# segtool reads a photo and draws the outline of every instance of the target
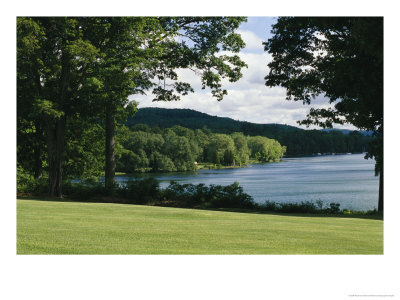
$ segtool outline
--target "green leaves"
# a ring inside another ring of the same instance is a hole
[[[255,158],[261,162],[276,162],[280,160],[286,152],[286,146],[281,146],[279,142],[275,140],[260,136],[252,136],[247,138],[249,148],[251,152],[251,156]]]
[[[273,61],[268,65],[270,69],[269,74],[265,77],[267,86],[281,86],[287,89],[287,99],[300,100],[307,104],[319,94],[329,98],[330,103],[336,103],[333,109],[325,110],[311,110],[308,119],[299,123],[309,125],[314,124],[329,127],[335,123],[342,124],[346,122],[367,130],[381,130],[383,123],[383,18],[376,18],[322,17],[318,18],[308,17],[286,17],[278,19],[272,30],[273,36],[264,44],[266,49],[273,57]]]
[[[24,141],[18,149],[20,153],[27,149],[37,156],[36,163],[40,164],[45,152],[52,163],[48,163],[52,189],[51,193],[61,195],[62,165],[66,161],[67,174],[86,174],[90,176],[98,173],[95,164],[102,165],[99,152],[90,150],[84,142],[92,140],[85,134],[100,125],[107,115],[109,121],[107,127],[132,115],[137,111],[137,103],[130,101],[129,96],[152,90],[156,101],[174,101],[194,91],[189,82],[178,77],[177,69],[188,68],[196,73],[205,88],[210,88],[213,96],[220,100],[228,93],[221,86],[221,78],[227,78],[231,81],[238,81],[245,63],[235,54],[245,46],[239,35],[234,32],[245,18],[225,17],[43,17],[29,18],[17,18],[17,73],[18,139]],[[192,147],[185,137],[177,136],[170,142],[186,155],[183,161],[171,159],[178,169],[194,170]],[[40,141],[35,149],[29,146],[32,134],[26,132],[27,124],[35,129]],[[127,161],[138,158],[146,162],[142,154],[123,152]],[[84,124],[84,134],[75,128],[75,124]],[[153,162],[160,162],[160,156],[154,155]],[[166,162],[164,168],[170,168],[172,163]],[[110,132],[108,139],[114,138]],[[224,55],[218,55],[223,50]],[[82,169],[87,167],[88,172]]]
[[[48,100],[42,99],[36,99],[35,103],[34,103],[33,107],[37,112],[53,119],[58,119],[65,115],[65,113],[61,110],[57,109],[56,104],[53,102]]]
[[[329,103],[335,103],[334,108],[324,109],[311,109],[305,120],[298,123],[308,125],[314,124],[324,127],[331,127],[335,124],[349,123],[361,129],[374,131],[377,136],[383,137],[383,17],[287,17],[278,19],[272,30],[273,37],[265,43],[265,48],[273,57],[273,61],[268,65],[270,69],[269,74],[265,77],[267,86],[281,86],[287,89],[287,99],[300,100],[310,105],[312,99],[319,95],[329,98]],[[376,138],[376,144],[371,144],[371,151],[367,157],[375,157],[377,170],[382,173],[383,169],[383,138]],[[383,210],[383,193],[380,191],[378,210]]]

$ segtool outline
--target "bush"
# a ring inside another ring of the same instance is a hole
[[[281,212],[294,213],[316,213],[318,209],[317,208],[315,204],[309,201],[305,201],[307,202],[295,203],[280,203],[280,210]]]
[[[169,186],[162,192],[162,204],[166,204],[178,207],[209,208],[255,208],[256,206],[251,196],[243,192],[243,190],[237,182],[227,186],[215,185],[211,185],[208,187],[203,184],[194,185],[192,184],[180,184],[176,182],[171,182]]]
[[[17,190],[18,192],[27,193],[37,194],[44,193],[48,192],[48,178],[44,176],[40,177],[41,178],[36,178],[27,172],[21,167],[17,165]]]
[[[328,209],[328,213],[335,214],[341,213],[340,212],[340,204],[338,203],[330,203],[330,207]]]
[[[318,213],[323,214],[338,214],[341,212],[339,206],[340,208],[340,203],[330,203],[330,206],[327,208],[323,208],[323,203],[321,200],[317,200],[316,203],[311,201],[307,201],[299,203],[279,203],[267,201],[263,204],[259,205],[259,209],[266,211],[280,212],[289,213],[309,213],[314,214]]]
[[[209,191],[210,196],[208,201],[205,203],[205,207],[218,208],[245,208],[249,209],[257,207],[253,200],[253,198],[249,195],[243,192],[243,188],[239,184],[237,181],[232,184],[227,186],[213,185],[210,186]]]
[[[141,204],[147,204],[156,200],[159,199],[160,193],[159,183],[155,178],[150,177],[145,179],[137,179],[128,181],[125,185],[119,186],[116,190],[117,195],[125,199],[122,203]]]
[[[86,180],[75,183],[68,181],[63,183],[63,194],[67,195],[67,196],[81,200],[90,200],[90,198],[96,197],[109,196],[111,192],[104,188],[104,183],[103,183],[92,180]]]
[[[343,214],[348,215],[379,215],[379,214],[376,208],[375,209],[366,211],[357,211],[345,209],[343,210]]]

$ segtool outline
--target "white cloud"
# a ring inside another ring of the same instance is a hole
[[[257,36],[254,32],[247,30],[238,30],[237,33],[241,34],[242,38],[246,45],[245,50],[262,50],[262,52],[264,47],[262,44],[264,41],[261,37]]]
[[[139,101],[139,108],[144,107],[179,108],[188,108],[212,115],[232,118],[236,120],[247,121],[257,123],[277,123],[298,126],[297,121],[305,118],[310,107],[301,102],[287,101],[285,89],[280,87],[275,87],[271,88],[266,86],[264,78],[268,73],[268,69],[267,65],[272,59],[271,55],[259,50],[263,50],[262,39],[250,31],[240,31],[247,45],[245,52],[241,52],[239,55],[248,65],[248,69],[243,69],[243,77],[237,82],[232,83],[225,79],[222,80],[223,87],[228,90],[228,94],[222,101],[218,102],[210,93],[209,89],[203,90],[201,88],[200,78],[189,70],[181,69],[177,71],[180,80],[189,82],[195,90],[195,92],[181,97],[181,101],[167,102],[152,102],[152,96],[150,92],[148,96],[131,97]],[[321,96],[313,102],[313,108],[329,108],[328,101]],[[347,128],[353,128],[350,126],[344,126]]]

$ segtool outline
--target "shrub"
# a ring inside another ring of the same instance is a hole
[[[328,209],[328,213],[335,214],[341,213],[340,212],[340,204],[338,203],[330,203],[330,207]]]
[[[236,182],[228,186],[214,185],[206,186],[202,184],[195,185],[191,184],[180,184],[176,182],[171,182],[169,186],[162,192],[162,200],[164,203],[179,207],[210,208],[255,208],[256,206],[251,196],[243,192],[243,188]]]
[[[191,184],[180,184],[176,182],[171,181],[170,185],[163,191],[162,196],[164,203],[168,203],[173,206],[182,207],[201,207],[204,198],[206,193],[207,189],[204,184],[195,185]]]
[[[63,183],[63,193],[70,197],[75,198],[81,200],[85,200],[87,201],[94,197],[109,196],[111,192],[104,188],[104,183],[99,182],[94,180],[83,180],[85,181],[75,182],[68,181]]]
[[[31,193],[35,194],[46,193],[48,190],[48,177],[43,176],[38,178],[36,178],[27,172],[21,167],[17,165],[17,190],[18,192],[27,193]]]
[[[204,205],[205,207],[220,208],[255,208],[257,205],[253,202],[253,198],[249,195],[243,192],[243,188],[239,184],[237,181],[232,184],[227,186],[214,185],[210,185],[209,190],[209,194],[208,201]]]
[[[313,214],[317,213],[326,214],[338,214],[341,212],[339,206],[340,208],[340,203],[331,203],[328,208],[323,208],[323,203],[321,200],[317,200],[316,203],[311,201],[307,201],[299,203],[279,203],[268,201],[264,202],[263,204],[259,205],[259,209],[266,211],[280,212],[289,213],[309,213]],[[345,213],[348,214],[348,212]]]
[[[125,199],[124,203],[141,204],[147,204],[156,200],[159,199],[160,192],[159,183],[155,178],[149,177],[151,178],[130,180],[124,185],[119,186],[116,190],[117,195]]]
[[[265,201],[264,203],[260,205],[260,207],[262,210],[269,211],[277,211],[279,209],[279,205],[275,202],[271,201]]]
[[[279,211],[283,212],[292,213],[315,213],[317,212],[317,208],[315,204],[309,201],[305,201],[307,202],[295,203],[279,203],[280,207]]]

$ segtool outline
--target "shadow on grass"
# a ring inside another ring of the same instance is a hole
[[[64,202],[87,203],[102,203],[123,204],[134,205],[149,206],[166,207],[201,210],[223,212],[245,213],[248,214],[261,214],[283,216],[309,217],[340,218],[353,218],[366,219],[383,220],[383,214],[375,214],[371,215],[361,214],[329,214],[307,213],[294,213],[280,212],[260,210],[251,209],[231,208],[197,208],[156,205],[136,204],[123,203],[127,199],[110,196],[103,196],[93,197],[86,200],[75,198],[64,197],[62,198],[52,197],[45,195],[38,195],[34,196],[30,195],[18,195],[16,199],[25,200],[47,201],[56,202]]]

